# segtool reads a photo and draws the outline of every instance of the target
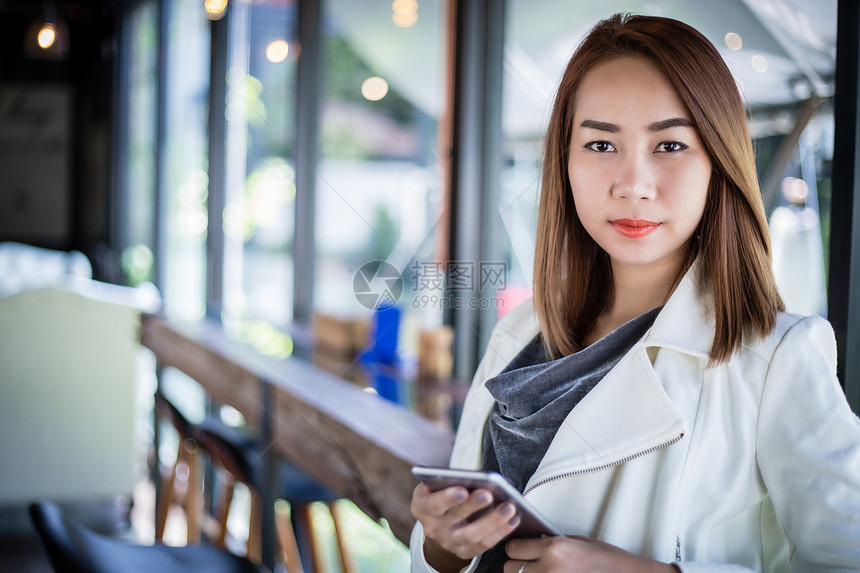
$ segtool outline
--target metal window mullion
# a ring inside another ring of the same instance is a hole
[[[456,0],[456,21],[453,27],[455,52],[451,173],[449,259],[452,265],[474,264],[473,287],[471,291],[455,290],[449,278],[446,295],[451,303],[456,297],[462,303],[451,307],[445,319],[455,328],[455,377],[469,379],[477,366],[482,331],[482,322],[486,325],[486,312],[471,307],[466,299],[479,300],[482,295],[480,276],[480,262],[490,260],[498,242],[492,240],[496,190],[499,182],[504,11],[504,3],[492,0]]]
[[[161,289],[164,297],[164,284],[167,262],[166,258],[169,217],[168,207],[169,201],[165,168],[166,164],[167,142],[168,71],[169,63],[168,59],[169,29],[171,15],[170,0],[159,0],[157,4],[158,10],[158,55],[157,95],[156,152],[154,164],[156,181],[156,202],[153,233],[153,251],[155,264],[153,281]]]
[[[319,153],[320,107],[319,103],[321,96],[320,74],[322,63],[322,24],[323,2],[318,0],[298,0],[298,35],[300,54],[297,63],[295,165],[296,181],[294,255],[294,281],[293,322],[300,327],[309,327],[312,321],[314,301],[313,294],[315,275],[315,195]]]
[[[208,131],[208,219],[206,283],[206,311],[209,316],[220,317],[223,304],[224,284],[224,257],[225,237],[223,227],[223,216],[226,194],[226,142],[227,124],[225,115],[227,86],[226,81],[229,44],[228,40],[232,9],[232,4],[222,19],[211,22],[211,47]]]
[[[505,25],[505,8],[507,1],[493,1],[488,2],[487,25],[487,47],[484,84],[492,92],[485,95],[484,117],[485,121],[484,131],[485,137],[483,160],[484,183],[483,187],[481,261],[493,263],[503,260],[502,247],[502,222],[499,207],[501,192],[501,174],[503,166],[502,144],[503,136],[502,120]],[[498,309],[492,305],[479,309],[479,323],[476,360],[485,352],[491,332],[498,319]],[[480,281],[480,299],[488,301],[497,297],[496,287],[489,283],[484,283],[479,268],[477,277]]]
[[[858,98],[860,91],[860,8],[855,0],[838,0],[836,68],[834,103],[834,145],[831,214],[830,255],[828,297],[828,315],[837,337],[837,370],[848,399],[855,412],[860,412],[860,346],[860,168],[860,102]]]

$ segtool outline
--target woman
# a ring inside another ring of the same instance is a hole
[[[569,537],[534,540],[508,539],[519,523],[513,508],[502,504],[473,522],[465,519],[493,502],[487,492],[454,487],[432,493],[422,484],[416,488],[411,509],[418,520],[412,539],[413,571],[479,570],[530,573],[553,571],[860,571],[860,423],[850,410],[835,377],[835,340],[826,320],[786,315],[770,269],[768,234],[744,109],[733,79],[714,46],[690,26],[665,18],[615,16],[596,25],[574,54],[561,81],[546,137],[532,302],[511,311],[497,325],[466,402],[450,466],[499,470]]]

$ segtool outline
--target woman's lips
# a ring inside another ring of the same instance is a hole
[[[658,228],[660,223],[636,219],[618,219],[610,221],[610,223],[616,231],[629,238],[641,238],[646,236]]]

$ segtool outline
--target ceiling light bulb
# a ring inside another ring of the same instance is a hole
[[[266,56],[269,61],[273,63],[278,63],[284,61],[287,57],[289,53],[289,44],[284,40],[275,40],[268,44],[266,51]]]
[[[389,88],[388,83],[383,78],[374,76],[366,79],[361,86],[361,93],[368,101],[377,101],[383,99],[388,92]]]
[[[224,16],[227,6],[229,0],[204,0],[204,8],[208,17],[212,20],[219,20]]]
[[[392,4],[392,9],[394,13],[404,14],[417,12],[418,8],[418,3],[414,0],[395,0]]]
[[[405,28],[413,26],[418,21],[418,2],[415,0],[394,0],[392,4],[392,21],[399,27]]]
[[[736,51],[741,49],[743,45],[743,41],[740,35],[734,32],[730,32],[725,35],[724,40],[726,45],[731,49]]]
[[[391,16],[393,21],[398,27],[405,28],[413,26],[418,20],[418,14],[414,13],[402,14],[395,13]]]
[[[56,31],[54,25],[46,22],[40,29],[37,36],[37,41],[40,48],[47,49],[53,45],[56,39]]]

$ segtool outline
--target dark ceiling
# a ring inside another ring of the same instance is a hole
[[[94,24],[113,14],[117,3],[115,0],[55,0],[46,2],[42,0],[0,0],[0,19],[5,15],[25,16],[31,16],[35,17],[43,15],[46,6],[54,5],[60,18],[67,20],[70,24],[74,23],[86,25]]]

